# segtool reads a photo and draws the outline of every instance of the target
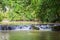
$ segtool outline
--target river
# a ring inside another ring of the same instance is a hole
[[[52,28],[51,28],[52,26],[47,25],[47,26],[44,24],[44,25],[35,25],[35,26],[32,26],[32,25],[0,25],[0,40],[60,40],[60,31],[52,31]],[[7,29],[5,29],[3,28],[4,29],[4,31],[1,31],[2,30],[2,27],[5,27],[6,26]],[[60,26],[59,26],[59,30],[60,30]],[[37,30],[36,28],[40,28]],[[55,28],[55,29],[57,29]],[[36,27],[35,27],[36,26]],[[10,28],[11,27],[11,28]],[[10,29],[10,30],[9,30]],[[6,31],[5,31],[6,30]]]
[[[36,30],[38,31],[34,30],[36,31],[12,31],[8,34],[10,34],[10,40],[60,40],[60,32],[50,31],[40,31]]]

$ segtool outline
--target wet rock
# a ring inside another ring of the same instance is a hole
[[[60,26],[53,26],[52,29],[52,31],[60,31]]]

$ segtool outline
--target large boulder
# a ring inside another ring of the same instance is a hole
[[[53,26],[52,29],[52,31],[60,31],[60,26]]]

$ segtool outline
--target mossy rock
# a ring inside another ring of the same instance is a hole
[[[60,26],[53,26],[52,29],[52,31],[60,31]]]
[[[37,30],[39,30],[39,28],[34,25],[32,25],[32,29]]]

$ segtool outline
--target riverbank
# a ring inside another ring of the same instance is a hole
[[[24,24],[22,25],[31,24],[60,24],[60,23],[44,23],[37,21],[11,21],[7,22],[0,22],[0,24],[5,25],[3,24],[12,25],[17,25]]]
[[[0,24],[4,25],[5,24],[10,25],[14,24],[12,25],[16,25],[25,24],[23,25],[28,24],[40,24],[40,22],[36,21],[10,21],[8,22],[0,22]]]

